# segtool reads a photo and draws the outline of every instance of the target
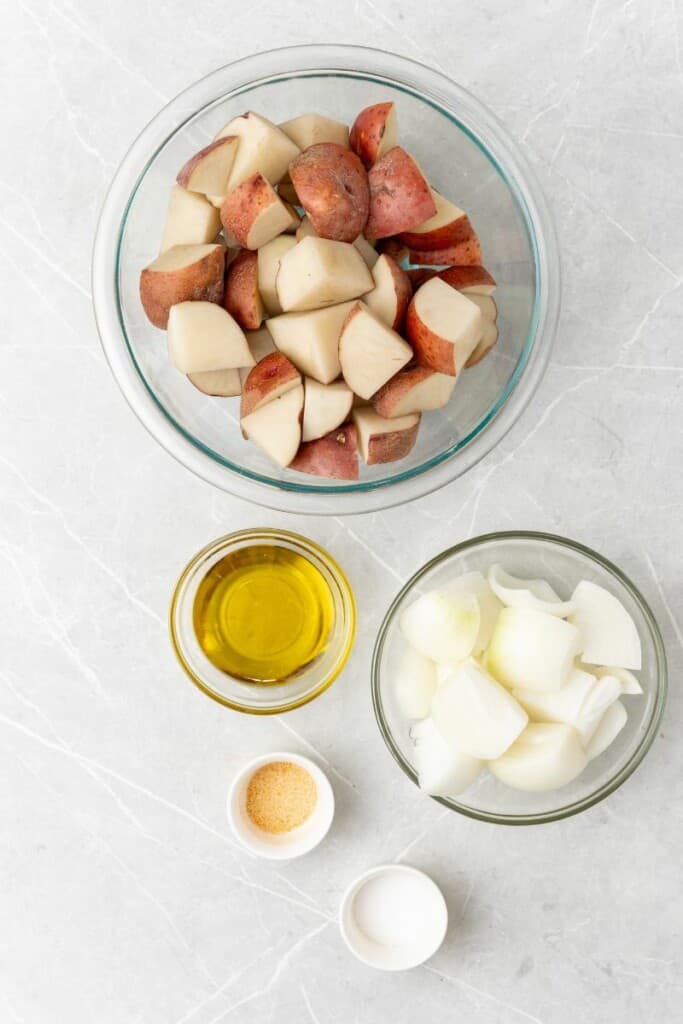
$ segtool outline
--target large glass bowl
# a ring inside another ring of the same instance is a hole
[[[568,596],[582,578],[603,586],[621,601],[636,623],[642,646],[642,669],[638,675],[644,694],[622,698],[628,710],[628,722],[607,751],[590,762],[582,774],[569,785],[548,793],[527,793],[505,786],[488,772],[457,799],[436,798],[440,803],[467,816],[494,823],[520,825],[543,823],[571,816],[596,804],[618,788],[641,763],[656,736],[667,693],[667,666],[661,634],[650,608],[634,584],[614,565],[589,548],[557,536],[531,532],[504,532],[480,536],[452,547],[427,563],[408,581],[393,602],[381,626],[375,646],[372,670],[372,689],[375,712],[382,736],[398,764],[415,784],[414,747],[409,736],[409,724],[399,713],[393,684],[406,643],[399,629],[400,613],[422,593],[439,586],[464,573],[477,570],[484,573],[492,563],[501,563],[513,576],[546,578],[561,596]]]
[[[474,465],[504,436],[530,400],[547,364],[557,321],[560,289],[558,252],[551,220],[536,179],[514,143],[491,113],[467,91],[434,70],[396,55],[359,47],[320,45],[281,49],[258,54],[219,69],[180,94],[155,117],[136,140],[116,174],[102,212],[93,255],[93,299],[100,336],[114,376],[135,413],[163,447],[201,477],[238,496],[287,511],[339,514],[374,510],[410,500],[444,485]],[[397,102],[402,144],[416,156],[433,184],[467,210],[482,241],[485,263],[497,280],[500,339],[492,354],[464,375],[449,409],[425,415],[414,451],[403,461],[362,469],[359,482],[336,482],[279,469],[239,434],[237,400],[209,398],[196,390],[168,361],[164,334],[147,322],[138,295],[140,269],[157,255],[169,193],[179,167],[232,117],[252,108],[276,122],[313,110],[350,123],[362,107],[387,99]]]

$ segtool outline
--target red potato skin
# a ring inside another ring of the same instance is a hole
[[[420,423],[420,417],[412,428],[375,435],[369,442],[367,464],[368,466],[396,461],[404,458],[411,452],[415,444]]]
[[[235,189],[225,200],[220,209],[221,222],[226,232],[232,234],[242,247],[248,248],[248,237],[254,223],[260,214],[274,204],[280,202],[276,192],[260,172],[256,172]]]
[[[301,382],[301,376],[299,372],[286,356],[279,352],[273,352],[261,359],[250,371],[246,378],[242,391],[240,406],[240,420],[244,418],[268,401],[268,395],[286,382],[292,382],[292,387]]]
[[[214,150],[222,146],[227,145],[232,146],[235,140],[235,136],[226,136],[220,139],[214,140],[191,157],[180,170],[176,179],[177,183],[183,187],[188,188],[192,173],[205,157]]]
[[[407,338],[413,348],[417,362],[421,366],[451,376],[457,376],[458,370],[455,364],[455,346],[440,337],[429,329],[417,316],[415,305],[415,297],[408,307],[405,328]]]
[[[370,170],[368,176],[370,188],[370,211],[365,231],[366,237],[371,240],[399,234],[417,226],[434,215],[436,209],[429,186],[413,158],[397,145],[387,152]]]
[[[457,245],[438,250],[427,250],[409,249],[409,256],[411,263],[438,266],[480,266],[482,262],[482,252],[480,242],[477,236],[473,233],[471,238]]]
[[[390,418],[398,402],[413,388],[431,376],[434,371],[426,367],[420,366],[415,366],[401,371],[388,381],[372,398],[371,402],[376,412],[382,417]]]
[[[241,250],[230,265],[226,280],[223,306],[244,330],[255,330],[261,325],[263,317],[263,309],[258,290],[257,265],[257,253],[249,250]]]
[[[476,235],[467,214],[459,218],[431,231],[420,233],[408,231],[400,234],[400,240],[410,248],[425,251],[430,251],[446,249],[464,244]]]
[[[419,286],[438,274],[438,272],[434,269],[422,267],[408,269],[406,272],[412,285],[413,290],[417,290]]]
[[[302,472],[331,479],[348,480],[358,480],[359,472],[356,428],[354,424],[347,423],[316,440],[303,443],[289,468]]]
[[[396,261],[387,255],[387,260],[391,270],[396,297],[396,315],[392,324],[390,325],[393,330],[400,332],[412,294],[412,287],[410,279],[406,271],[401,268]]]
[[[363,109],[356,118],[350,131],[349,142],[351,148],[359,157],[367,169],[375,163],[385,130],[387,120],[394,106],[393,102],[387,102],[373,105]]]
[[[394,238],[390,237],[378,241],[376,250],[380,255],[384,254],[389,256],[399,264],[408,254],[408,249],[405,245]]]
[[[487,285],[492,287],[496,287],[496,282],[489,272],[482,265],[469,265],[467,266],[453,266],[439,272],[438,276],[448,284],[458,290],[479,285]]]
[[[155,271],[144,268],[140,276],[140,299],[146,314],[152,324],[161,329],[167,329],[170,307],[181,302],[192,300],[203,300],[220,304],[223,300],[225,257],[223,247],[218,247],[200,260],[185,267],[170,271]]]
[[[336,143],[320,143],[307,148],[290,164],[289,173],[300,204],[305,210],[318,237],[351,243],[363,232],[368,218],[370,198],[367,172],[356,154]]]

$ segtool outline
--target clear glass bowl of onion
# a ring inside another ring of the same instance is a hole
[[[506,786],[486,768],[469,787],[457,795],[434,795],[441,804],[466,816],[493,823],[517,825],[544,823],[572,816],[596,804],[618,788],[640,764],[654,741],[662,715],[667,693],[667,668],[664,648],[658,625],[644,597],[624,573],[601,555],[580,544],[558,536],[531,532],[501,532],[478,537],[449,548],[426,564],[406,583],[391,605],[380,628],[375,647],[372,668],[372,694],[377,721],[384,740],[399,766],[416,785],[420,784],[417,767],[415,720],[408,719],[398,694],[397,681],[409,645],[399,625],[404,612],[423,594],[449,585],[464,574],[478,572],[485,576],[492,565],[499,565],[516,578],[546,580],[561,599],[569,599],[579,581],[586,580],[606,590],[619,601],[636,626],[643,662],[636,676],[643,693],[626,696],[622,701],[628,712],[625,723],[608,747],[587,763],[581,772],[567,784],[547,791],[531,792]]]

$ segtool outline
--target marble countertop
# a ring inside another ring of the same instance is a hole
[[[384,1024],[424,1020],[495,1024],[635,1024],[680,1019],[683,775],[677,731],[683,724],[681,554],[683,503],[683,214],[680,176],[683,159],[683,11],[672,1],[586,0],[456,3],[357,0],[312,12],[303,0],[203,4],[22,0],[2,5],[0,228],[2,371],[0,380],[0,1020],[4,1024],[267,1024]],[[130,141],[165,101],[210,69],[261,48],[324,39],[388,48],[436,65],[480,96],[510,128],[537,169],[554,210],[564,258],[564,309],[552,364],[534,402],[503,445],[462,480],[410,506],[356,519],[304,519],[246,506],[193,477],[155,444],[131,414],[104,364],[91,313],[89,278],[92,237],[104,191]],[[659,737],[642,767],[616,794],[578,818],[547,827],[504,829],[462,819],[417,793],[382,745],[371,710],[367,670],[377,622],[400,583],[430,556],[465,536],[510,526],[551,530],[587,542],[624,567],[651,601],[667,643],[672,691]],[[214,705],[187,683],[172,656],[165,627],[169,594],[178,570],[197,548],[223,532],[255,523],[305,531],[341,559],[357,590],[362,612],[359,638],[346,676],[318,703],[272,721],[241,718]],[[246,756],[281,747],[311,754],[328,771],[339,807],[329,840],[306,859],[278,866],[255,860],[238,849],[225,822],[226,786]],[[395,859],[427,870],[444,889],[452,916],[447,942],[427,966],[396,976],[372,972],[346,953],[335,920],[340,893],[360,869]]]

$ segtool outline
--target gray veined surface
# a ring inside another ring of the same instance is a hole
[[[567,534],[604,552],[641,585],[664,630],[672,681],[683,671],[683,594],[680,580],[683,438],[681,332],[683,313],[680,169],[683,152],[682,13],[675,4],[556,0],[541,19],[531,0],[515,5],[359,0],[326,9],[323,25],[300,0],[165,5],[163,27],[155,4],[24,1],[3,6],[0,120],[11,160],[0,174],[3,370],[0,382],[0,808],[0,914],[13,925],[0,936],[0,1017],[12,1024],[90,1024],[259,1024],[280,1019],[330,1024],[409,1022],[417,999],[425,1016],[490,1024],[672,1021],[679,1013],[681,990],[680,862],[683,792],[678,739],[683,707],[675,684],[657,742],[635,776],[606,802],[578,818],[542,829],[498,830],[445,813],[410,786],[385,750],[372,716],[367,671],[376,628],[400,583],[443,547],[486,530],[523,527]],[[129,412],[100,355],[89,299],[90,246],[103,191],[129,143],[164,101],[207,70],[270,45],[275,25],[280,46],[326,39],[384,47],[441,67],[487,103],[519,140],[542,180],[555,214],[564,263],[563,311],[553,362],[533,403],[504,444],[462,480],[416,504],[350,520],[297,518],[251,508],[204,485],[158,449]],[[361,611],[356,648],[344,677],[319,701],[278,722],[238,718],[213,705],[185,681],[171,654],[163,626],[173,582],[191,553],[220,533],[253,525],[282,526],[309,534],[339,558],[356,590]],[[336,788],[337,818],[326,842],[302,862],[270,867],[236,848],[225,821],[225,796],[232,773],[246,758],[285,744],[319,758]],[[372,973],[347,955],[334,922],[339,897],[350,880],[370,865],[400,858],[429,872],[446,893],[452,924],[444,947],[425,968],[388,978]]]

